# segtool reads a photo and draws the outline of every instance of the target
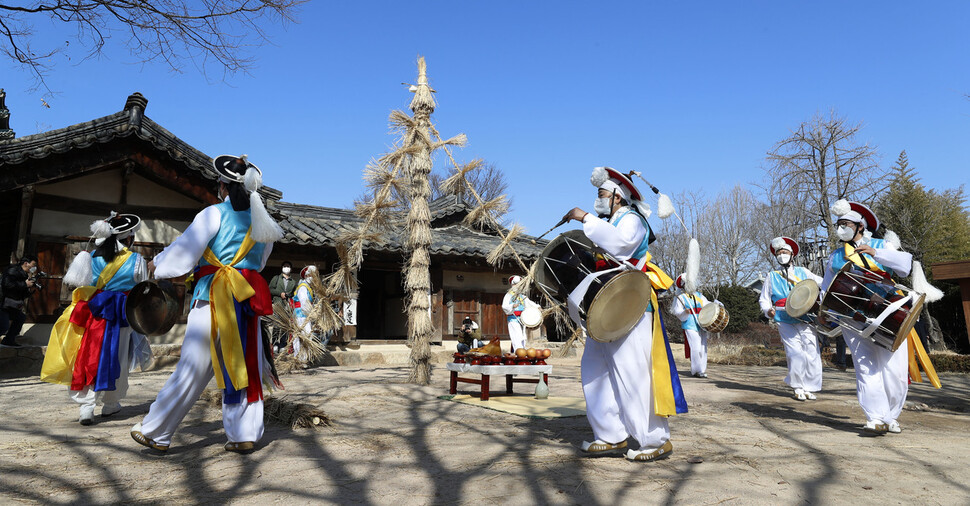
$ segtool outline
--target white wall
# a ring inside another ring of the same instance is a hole
[[[107,216],[107,212],[102,216],[95,216],[40,209],[35,209],[31,230],[31,234],[37,235],[60,236],[90,236],[90,224],[96,220],[103,219]],[[189,223],[181,221],[155,220],[144,220],[141,227],[136,233],[136,242],[151,242],[165,244],[169,244],[183,231],[188,227]]]

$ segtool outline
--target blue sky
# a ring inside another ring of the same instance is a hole
[[[444,136],[467,133],[469,146],[455,154],[461,162],[483,157],[507,173],[514,205],[512,219],[541,234],[572,206],[591,208],[594,192],[587,180],[592,167],[601,165],[640,170],[666,194],[699,187],[710,196],[735,184],[761,181],[765,152],[802,122],[831,109],[864,126],[861,139],[876,145],[887,168],[904,148],[926,186],[946,189],[970,182],[970,36],[970,3],[962,2],[572,2],[309,2],[298,14],[298,23],[267,29],[273,43],[253,51],[257,63],[249,75],[206,79],[190,65],[182,75],[159,64],[140,65],[121,46],[110,46],[101,60],[76,63],[60,56],[47,84],[58,93],[41,106],[42,92],[29,92],[30,76],[10,64],[0,65],[0,87],[6,88],[13,127],[19,136],[81,122],[121,110],[127,95],[138,90],[149,99],[147,115],[207,154],[246,153],[264,170],[266,183],[282,190],[287,201],[347,208],[362,191],[361,169],[394,141],[386,129],[390,110],[406,108],[412,95],[398,83],[415,81],[417,55],[426,56],[439,107],[432,119]],[[37,26],[39,40],[57,40],[64,35],[43,22]]]

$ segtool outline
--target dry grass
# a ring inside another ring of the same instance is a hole
[[[333,426],[333,420],[323,411],[309,404],[292,402],[283,397],[266,396],[264,400],[264,420],[277,423],[294,428],[314,428],[318,426]],[[209,408],[222,408],[222,389],[205,389],[198,400]]]
[[[934,366],[937,372],[970,373],[970,355],[962,355],[951,352],[934,352],[929,354],[930,359]]]
[[[716,343],[709,342],[708,349],[708,362],[713,364],[728,365],[761,366],[787,366],[784,350],[768,348],[763,346]]]

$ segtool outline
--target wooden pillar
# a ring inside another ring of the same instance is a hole
[[[120,199],[120,204],[128,204],[128,185],[130,181],[131,175],[134,170],[134,162],[129,161],[124,164],[124,168],[122,172],[122,182]]]
[[[14,263],[18,261],[25,254],[27,238],[29,231],[31,219],[32,203],[34,195],[34,189],[33,185],[27,185],[22,191],[22,199],[18,227],[18,232],[16,248],[16,259]]]
[[[431,303],[431,318],[432,324],[437,330],[433,340],[437,342],[443,342],[445,336],[448,332],[446,330],[446,310],[444,304],[443,277],[443,269],[439,266],[431,267],[431,288],[432,292]]]
[[[968,339],[970,339],[970,279],[964,278],[959,281],[961,292],[962,305],[966,327],[968,334]]]

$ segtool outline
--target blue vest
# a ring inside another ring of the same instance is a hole
[[[631,208],[627,207],[624,213],[618,215],[614,215],[608,222],[615,227],[619,224],[622,219],[629,214],[633,213],[642,223],[646,231],[640,244],[630,258],[630,262],[634,264],[641,259],[647,254],[649,246],[650,226],[644,217],[638,213],[634,212]],[[651,301],[644,312],[653,312],[654,309]]]
[[[220,212],[221,218],[219,232],[208,242],[208,247],[219,261],[226,265],[230,263],[240,248],[245,237],[251,226],[251,217],[250,210],[238,211],[233,210],[230,201],[225,201],[214,205]],[[258,270],[261,266],[263,253],[266,245],[257,242],[243,259],[233,267],[237,269],[245,269]],[[209,275],[196,280],[193,297],[193,301],[198,300],[208,301],[213,276]],[[210,265],[203,257],[199,261],[199,266]]]
[[[833,251],[830,255],[832,274],[838,273],[844,265],[848,261],[845,257],[844,245]],[[877,262],[869,254],[861,254],[869,264],[877,266],[882,270],[886,272],[891,276],[893,275],[892,269],[888,268]],[[874,249],[880,249],[885,247],[885,242],[883,239],[869,238],[868,245]],[[829,287],[821,287],[826,290]]]
[[[775,308],[774,320],[777,322],[790,324],[805,323],[804,321],[790,317],[785,310],[783,306],[774,306],[776,301],[787,298],[796,283],[806,279],[812,279],[813,277],[808,269],[797,266],[793,268],[793,276],[790,282],[781,271],[771,271],[764,282],[770,284],[770,294],[772,304]]]
[[[701,298],[696,294],[680,294],[677,296],[679,300],[689,314],[687,319],[680,323],[683,330],[688,330],[701,331],[697,316],[703,305]]]
[[[302,307],[302,300],[299,300],[301,307],[294,308],[294,315],[298,318],[307,318],[310,312],[309,308]],[[313,299],[312,291],[308,282],[302,279],[294,292],[295,295],[299,293],[301,287],[307,287],[307,292],[310,298],[311,303]]]
[[[513,294],[512,299],[512,314],[507,315],[507,321],[518,321],[519,317],[514,314],[516,312],[520,313],[525,310],[524,297],[520,294],[517,295]]]
[[[646,231],[644,238],[631,257],[631,264],[643,258],[647,254],[649,246],[650,227],[647,221],[639,213],[635,213],[629,206],[625,211],[617,217],[611,218],[609,221],[614,227],[618,225],[623,218],[629,214],[633,213],[642,223]]]
[[[133,252],[125,262],[108,282],[102,290],[107,291],[126,292],[131,290],[136,283],[134,279],[135,268],[138,261],[141,258],[139,254]],[[93,257],[91,262],[93,277],[92,275],[91,287],[95,285],[101,273],[107,265],[105,258],[100,256]],[[117,253],[121,254],[126,250],[122,250]]]

